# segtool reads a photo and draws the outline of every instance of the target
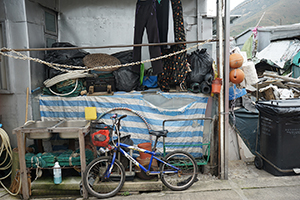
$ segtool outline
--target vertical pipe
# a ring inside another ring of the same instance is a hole
[[[196,1],[196,5],[197,19],[197,28],[196,37],[198,41],[200,37],[200,26],[199,28],[200,24],[200,4],[199,0]]]
[[[228,180],[228,157],[229,137],[229,74],[230,66],[229,68],[230,42],[230,0],[225,0],[225,57],[224,61],[225,59],[224,67],[225,65],[224,76],[224,80],[225,78],[224,85],[224,89],[225,95],[224,93],[225,99],[224,106],[225,110],[224,129],[224,143],[225,141],[224,148],[225,154],[224,179]]]
[[[197,40],[204,40],[209,38],[204,38],[203,29],[203,21],[202,17],[203,15],[207,15],[207,0],[203,1],[204,0],[197,0],[196,5],[197,3],[197,10],[196,8],[197,12]]]
[[[223,62],[223,25],[222,16],[223,0],[218,0],[217,3],[217,11],[218,27],[217,25],[218,33],[218,44],[219,42],[218,49],[218,54],[219,60],[218,58],[219,70],[219,76],[222,80],[222,84],[221,91],[219,97],[219,156],[220,174],[220,178],[223,179],[225,178],[224,173],[224,166],[225,168],[224,161],[224,128],[223,123],[224,125],[224,119],[223,115],[224,111],[224,84],[223,69],[224,71]]]

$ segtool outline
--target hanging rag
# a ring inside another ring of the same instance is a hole
[[[187,59],[187,53],[183,52],[174,56],[164,59],[163,73],[158,75],[158,79],[159,85],[161,90],[167,92],[170,90],[170,86],[176,85],[185,86],[185,80],[188,72]],[[181,42],[186,41],[185,31],[184,27],[183,18],[182,4],[180,0],[171,0],[173,14],[174,30],[175,42]],[[170,49],[165,49],[163,54],[167,54],[176,52],[187,48],[185,44],[179,44],[177,45],[172,45]]]

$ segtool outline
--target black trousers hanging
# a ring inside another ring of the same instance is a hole
[[[168,37],[169,19],[169,0],[161,0],[161,1],[159,4],[157,0],[156,7],[158,9],[156,9],[159,33],[159,38],[161,43],[164,43],[168,41]],[[168,46],[166,45],[161,46],[161,48],[162,50]]]
[[[158,43],[160,42],[159,37],[157,21],[156,14],[156,1],[154,0],[138,0],[136,6],[135,26],[134,33],[134,44],[141,44],[142,42],[143,34],[146,27],[146,29],[149,43]],[[163,65],[162,60],[152,61],[153,74],[158,74],[162,72],[163,70]],[[153,58],[161,56],[161,50],[159,46],[149,46],[150,58]],[[133,54],[133,60],[134,62],[141,61],[141,47],[134,47]],[[140,70],[140,65],[134,65],[132,68],[133,71],[139,72]]]

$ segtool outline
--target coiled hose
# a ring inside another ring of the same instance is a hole
[[[0,149],[0,157],[2,157],[2,155],[5,151],[6,152],[4,161],[1,163],[0,164],[0,170],[6,170],[11,168],[12,164],[12,151],[9,138],[7,133],[1,128],[0,129],[0,135],[2,143]],[[19,191],[20,192],[21,186],[21,182],[20,180],[19,187],[16,193],[12,193],[8,188],[4,187],[6,186],[2,183],[2,179],[3,180],[10,176],[12,172],[12,170],[10,170],[10,171],[5,177],[1,177],[0,179],[0,183],[5,190],[10,194],[14,196],[18,195]],[[9,161],[7,162],[9,163],[5,164],[7,160]]]

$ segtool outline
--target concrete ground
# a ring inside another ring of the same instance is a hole
[[[251,163],[248,164],[241,160],[237,161],[230,161],[228,164],[229,167],[228,172],[228,180],[221,180],[208,174],[199,174],[199,181],[195,183],[192,187],[185,191],[175,191],[163,190],[159,192],[155,192],[133,193],[126,196],[120,195],[110,198],[112,200],[141,200],[139,199],[146,200],[159,199],[168,200],[188,200],[192,199],[219,200],[282,200],[300,200],[300,175],[290,176],[275,176],[263,170],[259,170]],[[78,193],[72,194],[67,195],[61,195],[57,196],[51,195],[43,196],[31,196],[31,199],[39,200],[70,199],[82,200],[82,199]],[[20,199],[20,196],[14,197],[10,195],[2,188],[0,190],[0,199],[11,200]],[[91,200],[96,198],[90,197]]]

